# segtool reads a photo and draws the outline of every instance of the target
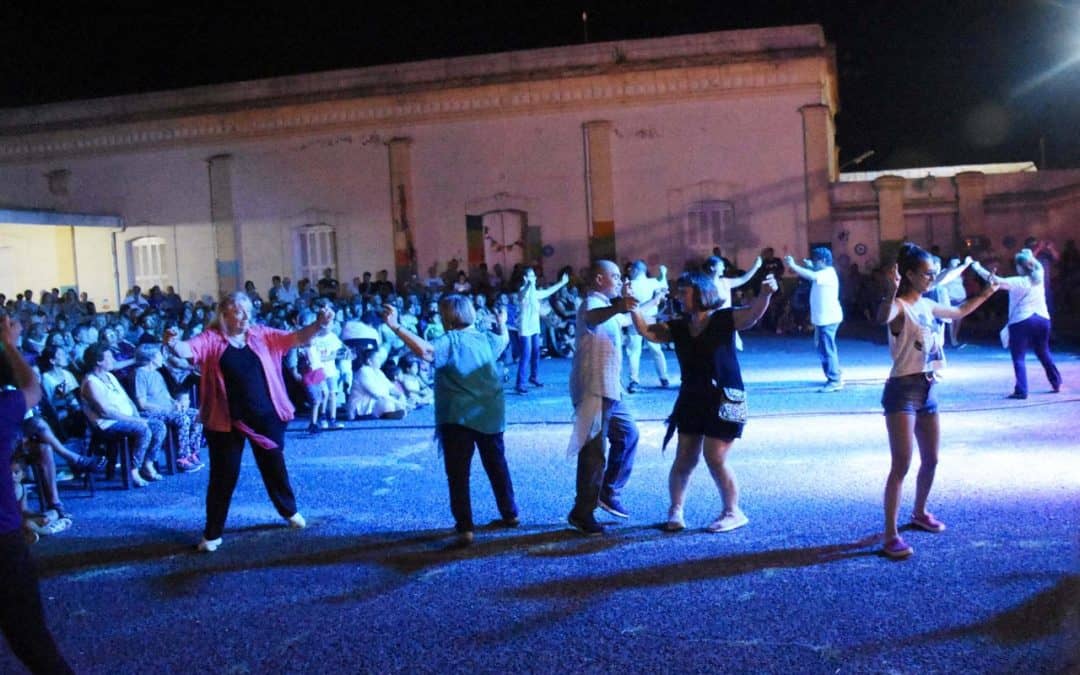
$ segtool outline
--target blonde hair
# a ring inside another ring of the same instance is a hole
[[[1014,262],[1017,267],[1023,270],[1022,276],[1026,276],[1036,283],[1042,283],[1044,272],[1042,264],[1037,259],[1030,248],[1024,248],[1015,255]]]
[[[452,330],[464,328],[472,325],[475,321],[475,312],[471,300],[462,294],[449,294],[442,297],[439,301],[439,312],[446,330]]]

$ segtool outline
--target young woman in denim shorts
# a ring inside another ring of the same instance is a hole
[[[926,502],[933,482],[938,456],[940,430],[935,393],[934,365],[942,360],[942,335],[934,329],[934,319],[960,319],[972,312],[998,288],[992,282],[978,295],[968,299],[957,308],[922,297],[935,280],[932,256],[914,244],[906,243],[901,247],[895,264],[886,279],[885,296],[879,306],[877,321],[888,326],[888,337],[893,365],[882,396],[891,453],[891,466],[884,492],[885,527],[883,553],[890,558],[903,559],[915,552],[899,535],[897,523],[903,481],[911,462],[913,447],[917,441],[921,461],[917,482],[915,503],[910,522],[914,527],[936,533],[944,531],[945,525],[926,510]]]

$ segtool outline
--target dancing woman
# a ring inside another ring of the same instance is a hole
[[[417,356],[433,364],[435,371],[434,392],[435,422],[449,487],[451,512],[454,518],[458,545],[468,545],[473,541],[474,531],[469,482],[473,452],[477,449],[493,490],[504,527],[518,526],[518,511],[504,450],[505,402],[497,359],[508,344],[508,333],[505,328],[506,312],[502,308],[495,313],[496,332],[480,331],[474,326],[475,311],[468,297],[450,293],[439,300],[439,310],[446,333],[430,343],[400,325],[396,308],[384,304],[384,319],[387,325]]]
[[[885,295],[878,309],[877,322],[888,326],[888,337],[893,363],[882,397],[891,454],[891,466],[884,492],[885,531],[883,553],[890,558],[899,559],[910,556],[914,549],[899,536],[897,524],[903,481],[911,462],[913,445],[918,444],[921,463],[917,478],[915,503],[910,522],[916,528],[935,533],[944,531],[945,525],[925,508],[935,474],[940,440],[940,430],[935,392],[934,363],[941,360],[942,334],[934,329],[935,319],[956,319],[966,317],[998,289],[994,282],[956,308],[923,297],[935,280],[932,255],[914,244],[906,243],[900,249],[896,263],[885,279]]]
[[[729,395],[742,401],[744,387],[735,347],[735,331],[749,329],[763,316],[778,285],[771,274],[762,282],[761,291],[749,307],[742,309],[721,308],[722,299],[713,281],[705,273],[689,272],[679,278],[675,287],[684,312],[684,317],[648,325],[639,310],[632,312],[635,327],[650,342],[673,342],[682,375],[682,381],[670,422],[669,437],[674,429],[678,429],[678,449],[669,475],[670,507],[664,530],[673,533],[685,529],[683,506],[690,475],[703,454],[723,501],[723,511],[706,529],[711,532],[727,532],[746,525],[749,520],[738,505],[739,492],[734,473],[725,461],[735,439],[741,437],[745,416],[726,413],[731,407],[725,398]]]
[[[1043,367],[1053,392],[1060,392],[1062,379],[1050,353],[1049,344],[1051,325],[1046,295],[1045,270],[1031,250],[1025,248],[1016,255],[1014,260],[1017,276],[997,277],[977,263],[972,267],[980,277],[987,280],[993,279],[1001,288],[1008,291],[1009,307],[1007,331],[1008,343],[1014,368],[1015,380],[1014,392],[1007,398],[1016,399],[1026,399],[1028,394],[1027,373],[1025,360],[1028,347],[1032,348]]]
[[[302,528],[307,524],[297,509],[284,458],[284,432],[294,413],[282,375],[282,359],[291,348],[309,343],[321,327],[333,322],[334,312],[326,306],[320,310],[316,321],[291,333],[251,323],[254,308],[245,293],[233,292],[220,302],[218,323],[188,342],[180,342],[175,328],[165,334],[165,342],[180,356],[193,360],[201,369],[199,401],[210,458],[210,473],[206,501],[206,525],[198,550],[211,553],[219,547],[233,492],[237,483],[245,441],[249,441],[266,489],[278,513],[291,527]]]

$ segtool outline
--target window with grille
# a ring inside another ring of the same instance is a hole
[[[336,242],[334,229],[330,226],[325,224],[316,224],[303,226],[296,233],[295,251],[296,265],[296,279],[307,278],[314,284],[323,277],[324,269],[331,268],[333,278],[337,278],[336,259]]]
[[[693,203],[687,211],[685,238],[686,247],[701,251],[710,251],[715,246],[724,246],[726,242],[726,236],[734,224],[734,208],[731,202],[715,200],[710,200]]]
[[[167,261],[167,244],[165,239],[158,237],[144,237],[130,241],[129,246],[131,267],[134,285],[140,286],[145,292],[154,286],[158,286],[163,289],[170,284]]]

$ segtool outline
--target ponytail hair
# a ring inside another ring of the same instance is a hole
[[[933,259],[930,253],[911,242],[906,242],[901,245],[897,255],[897,264],[900,280],[897,295],[903,295],[910,291],[911,285],[907,275],[911,271],[916,270],[920,265],[924,261],[931,263]]]

